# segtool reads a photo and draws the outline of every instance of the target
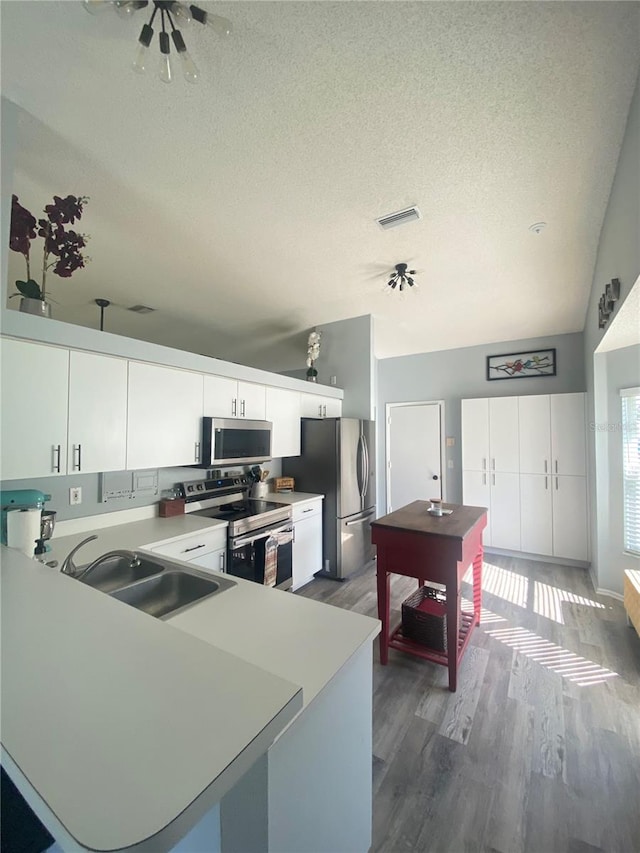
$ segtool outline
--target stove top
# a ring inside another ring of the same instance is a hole
[[[278,522],[290,520],[292,516],[291,506],[270,501],[247,498],[250,481],[245,477],[214,480],[193,481],[180,484],[180,491],[186,502],[186,512],[205,517],[229,522],[229,536],[233,537],[269,526]]]

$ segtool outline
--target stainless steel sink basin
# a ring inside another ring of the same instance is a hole
[[[111,596],[158,618],[174,613],[184,607],[235,585],[232,581],[222,578],[212,578],[183,571],[173,571],[167,570],[163,574],[148,578],[132,585],[112,592]]]
[[[139,557],[139,565],[132,567],[131,561],[123,557],[114,556],[105,560],[95,567],[84,579],[82,576],[77,579],[82,583],[108,593],[149,577],[163,573],[165,569],[161,563]]]

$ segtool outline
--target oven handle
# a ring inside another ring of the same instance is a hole
[[[230,548],[232,549],[248,544],[252,544],[261,539],[266,539],[273,535],[281,533],[291,533],[293,538],[293,528],[291,522],[287,522],[284,526],[280,525],[254,532],[254,534],[240,538],[235,538],[230,540]]]

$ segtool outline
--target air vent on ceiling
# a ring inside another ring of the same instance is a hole
[[[381,227],[386,230],[421,218],[421,213],[417,207],[411,207],[382,217],[377,219],[377,221]]]
[[[128,310],[136,313],[143,314],[147,314],[155,311],[157,309],[143,305],[139,304],[131,307],[126,310]]]

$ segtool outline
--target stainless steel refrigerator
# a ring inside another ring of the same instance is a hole
[[[302,418],[301,456],[282,459],[283,475],[295,477],[295,491],[323,494],[323,571],[319,575],[341,580],[373,559],[375,551],[371,543],[370,523],[375,517],[375,435],[373,422],[347,418],[310,419]]]

